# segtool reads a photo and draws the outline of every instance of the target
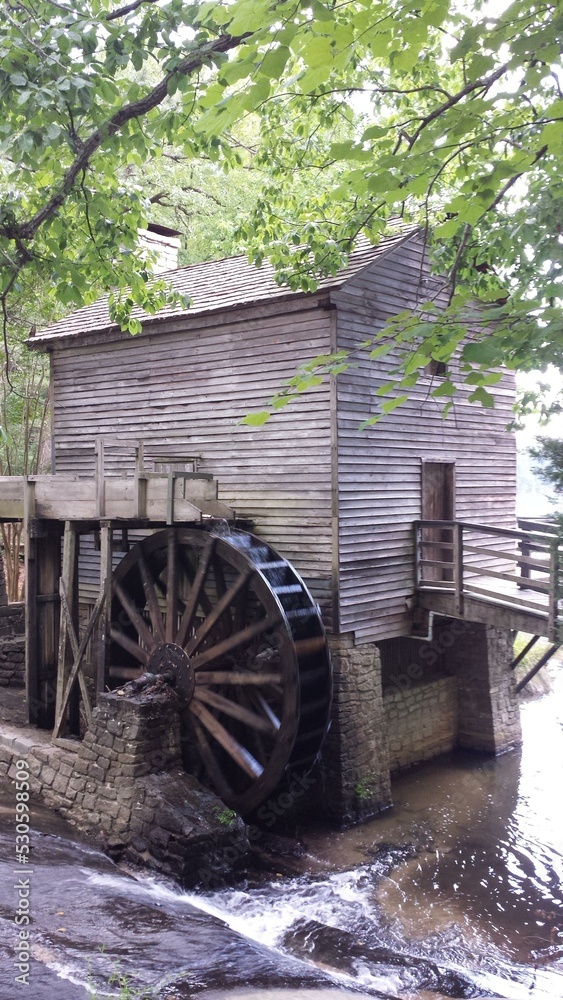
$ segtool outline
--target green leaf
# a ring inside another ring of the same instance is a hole
[[[270,418],[271,415],[269,411],[259,411],[259,412],[248,414],[243,418],[241,419],[240,424],[255,427],[263,426]]]
[[[331,40],[325,36],[314,36],[303,48],[300,53],[306,64],[312,69],[323,67],[330,68],[331,61],[334,55],[334,51]]]
[[[475,363],[487,366],[499,363],[499,346],[492,337],[478,342],[469,343],[464,346],[461,357],[462,361]]]
[[[468,402],[480,402],[483,407],[488,408],[493,408],[495,404],[494,396],[483,387],[479,387],[468,396]]]
[[[431,395],[435,397],[452,396],[456,394],[457,390],[455,385],[449,380],[445,380],[431,390]]]
[[[387,414],[391,412],[400,406],[408,400],[408,394],[404,394],[392,399],[388,400],[381,404],[381,409],[383,413]]]
[[[259,66],[259,73],[269,79],[278,79],[281,75],[291,54],[290,49],[286,46],[279,46],[269,50],[264,56]]]
[[[434,232],[435,237],[439,239],[447,239],[455,235],[462,226],[462,221],[458,216],[445,222],[435,227]]]

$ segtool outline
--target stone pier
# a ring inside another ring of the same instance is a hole
[[[470,622],[458,623],[462,628],[448,654],[448,665],[457,678],[459,703],[462,709],[459,714],[458,745],[466,748],[501,753],[521,743],[520,715],[514,675],[509,666],[512,659],[512,634],[507,630]]]
[[[442,618],[436,621],[433,636],[429,641],[405,637],[357,646],[351,634],[330,637],[334,674],[334,697],[331,727],[323,749],[321,765],[317,772],[313,810],[321,809],[326,818],[343,827],[369,819],[392,804],[391,775],[460,747],[499,754],[521,743],[519,706],[510,665],[512,657],[512,636],[505,630],[459,620]]]
[[[391,800],[387,737],[384,720],[379,649],[373,644],[355,645],[353,634],[329,636],[334,673],[334,684],[332,722],[322,753],[321,773],[322,807],[326,817],[341,825],[350,825],[368,819],[390,806]]]

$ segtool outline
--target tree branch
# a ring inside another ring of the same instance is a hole
[[[109,22],[120,18],[134,11],[145,3],[155,3],[157,0],[135,0],[132,2],[106,16],[105,20]]]
[[[59,189],[35,215],[26,222],[18,225],[0,226],[0,235],[20,242],[19,250],[24,249],[21,244],[32,239],[38,230],[61,206],[74,186],[77,179],[87,167],[92,157],[108,138],[114,135],[127,123],[133,119],[144,116],[150,111],[161,104],[168,95],[168,89],[172,79],[180,75],[187,76],[200,69],[214,54],[227,52],[239,45],[250,33],[239,36],[224,35],[209,43],[202,45],[196,55],[188,55],[172,70],[145,96],[124,106],[106,122],[100,126],[84,141],[78,154],[65,175]]]
[[[463,89],[453,96],[422,119],[418,127],[412,136],[405,136],[408,140],[409,148],[411,148],[424,130],[430,123],[455,106],[466,97],[478,90],[489,90],[492,85],[504,75],[508,72],[509,64],[507,63],[501,66],[492,74],[488,77],[483,77],[466,85]]]

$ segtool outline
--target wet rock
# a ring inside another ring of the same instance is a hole
[[[296,922],[286,934],[283,940],[283,947],[293,954],[311,960],[325,968],[333,968],[341,972],[345,970],[352,974],[357,961],[361,961],[363,967],[377,966],[378,972],[399,973],[404,980],[406,987],[436,991],[444,997],[459,998],[494,997],[494,993],[486,993],[468,978],[455,971],[418,956],[400,953],[389,948],[360,940],[350,932],[315,921],[306,919]]]
[[[194,777],[179,769],[172,772],[148,775],[136,781],[129,835],[123,855],[127,860],[140,863],[179,880],[187,887],[217,878],[231,870],[232,865],[247,854],[249,847],[244,825],[240,818],[230,814],[228,826],[224,822],[225,807],[213,792],[201,786]],[[146,803],[152,807],[147,811]]]

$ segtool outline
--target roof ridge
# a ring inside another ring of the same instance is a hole
[[[168,280],[177,293],[188,294],[193,303],[187,308],[177,305],[164,307],[154,314],[148,314],[138,307],[133,310],[133,316],[146,324],[168,318],[197,315],[223,309],[248,306],[256,302],[316,294],[276,283],[274,266],[265,260],[259,268],[253,265],[244,253],[222,258],[190,264],[161,273],[155,278]],[[317,291],[334,289],[342,286],[363,268],[381,258],[420,231],[420,225],[402,225],[392,223],[392,232],[382,238],[378,244],[371,244],[368,238],[360,234],[345,266],[334,275],[319,278]],[[37,332],[33,340],[33,346],[60,338],[79,335],[84,333],[117,330],[119,325],[110,319],[107,294],[90,304],[82,306],[56,322]],[[220,280],[221,273],[228,279],[222,287]]]

